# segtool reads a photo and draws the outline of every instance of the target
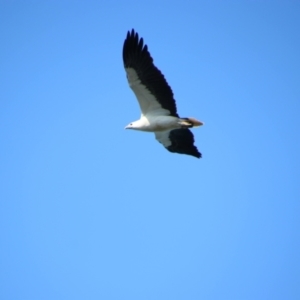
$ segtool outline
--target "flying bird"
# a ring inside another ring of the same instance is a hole
[[[193,133],[188,129],[203,125],[203,123],[194,118],[180,118],[177,112],[176,104],[172,90],[160,70],[154,65],[153,60],[143,39],[132,29],[131,32],[129,30],[123,46],[123,61],[129,85],[133,91],[139,103],[141,111],[141,116],[139,120],[130,123],[124,129],[131,129],[149,132],[154,132],[156,140],[162,144],[167,150],[171,152],[190,155],[199,158],[202,156],[194,144],[194,138]]]

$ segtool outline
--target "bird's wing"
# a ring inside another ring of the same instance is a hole
[[[192,132],[188,129],[174,129],[172,130],[165,131],[159,132],[155,132],[155,136],[156,138],[168,151],[183,154],[185,154],[197,157],[197,158],[201,158],[202,155],[194,144],[194,137]]]
[[[174,101],[173,93],[164,76],[158,68],[154,65],[153,60],[148,50],[147,45],[144,45],[143,38],[139,38],[138,34],[134,30],[128,32],[123,47],[123,60],[129,85],[135,94],[137,98],[143,115],[151,114],[160,115],[168,115],[178,117],[175,100]]]

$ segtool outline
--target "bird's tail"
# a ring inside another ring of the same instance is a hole
[[[198,127],[204,125],[204,123],[194,118],[190,117],[191,118],[180,118],[179,123],[182,127],[183,128],[187,128]]]

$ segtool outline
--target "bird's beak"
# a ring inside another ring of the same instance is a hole
[[[123,129],[128,129],[128,126],[127,126]]]

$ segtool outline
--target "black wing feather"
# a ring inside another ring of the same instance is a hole
[[[201,159],[202,155],[194,144],[194,137],[192,132],[188,129],[173,129],[175,130],[171,130],[169,134],[169,138],[172,144],[165,148],[171,152],[190,155],[191,155]]]

